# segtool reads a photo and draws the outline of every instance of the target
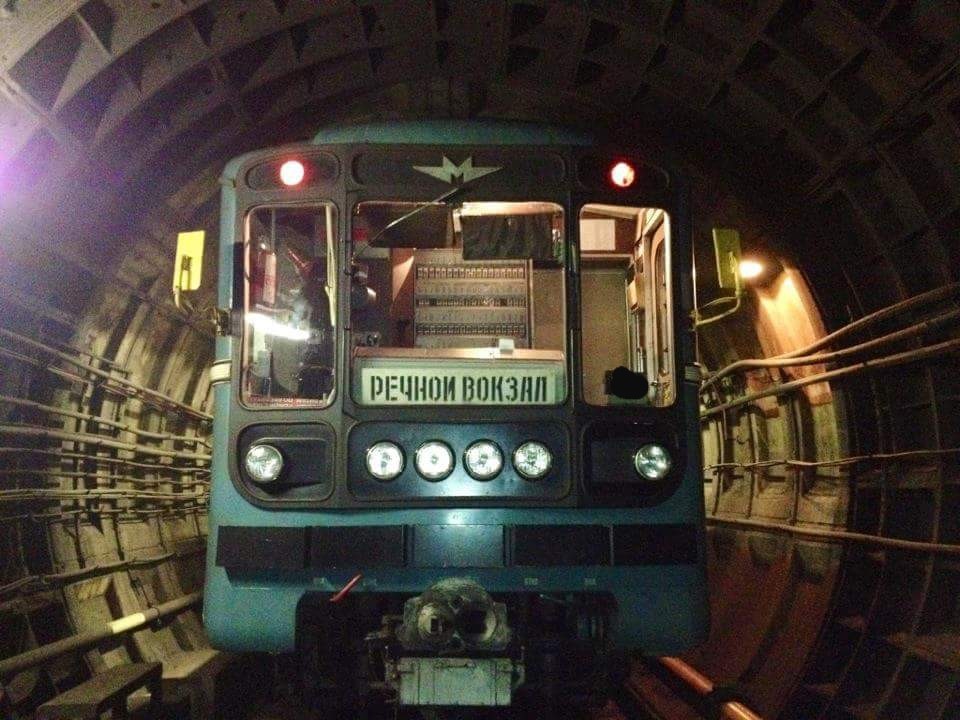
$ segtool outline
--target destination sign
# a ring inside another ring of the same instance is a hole
[[[371,404],[424,405],[527,405],[553,404],[558,402],[558,371],[538,363],[537,367],[525,368],[516,366],[489,368],[473,367],[420,369],[412,367],[364,367],[361,372],[361,402]]]

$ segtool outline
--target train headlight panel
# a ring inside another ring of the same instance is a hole
[[[439,441],[428,441],[421,445],[415,453],[415,466],[418,472],[424,479],[436,482],[444,479],[452,472],[455,462],[453,452],[447,444]]]
[[[366,466],[369,473],[377,480],[383,482],[391,481],[400,475],[404,469],[405,461],[403,453],[400,447],[394,443],[387,441],[382,441],[374,444],[366,451]]]
[[[514,467],[521,476],[529,480],[538,480],[544,477],[551,469],[553,459],[550,450],[542,443],[535,441],[528,441],[518,446],[513,455]]]
[[[479,481],[491,480],[499,474],[503,466],[504,459],[502,451],[497,444],[486,440],[482,440],[473,443],[466,450],[464,454],[464,464],[470,476]]]
[[[672,466],[672,460],[668,451],[661,445],[654,443],[643,445],[634,455],[634,466],[638,474],[644,479],[654,481],[661,480],[666,477]]]
[[[266,484],[276,481],[280,476],[284,465],[282,453],[275,446],[264,444],[260,444],[249,447],[244,458],[244,467],[251,478],[257,483]]]

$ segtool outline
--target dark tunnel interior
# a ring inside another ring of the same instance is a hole
[[[175,308],[170,288],[177,232],[201,228],[218,238],[221,171],[228,160],[249,150],[308,139],[321,127],[362,122],[429,119],[513,119],[572,126],[668,155],[691,176],[696,289],[701,305],[718,297],[711,228],[738,228],[746,254],[775,270],[747,288],[740,311],[699,329],[697,341],[706,376],[739,361],[769,358],[816,346],[826,356],[798,366],[751,362],[705,384],[700,398],[712,629],[706,642],[682,658],[716,684],[738,688],[762,718],[833,719],[960,718],[960,311],[960,3],[955,0],[331,0],[0,0],[0,662],[159,606],[171,613],[129,633],[0,678],[0,714],[29,718],[38,706],[108,668],[133,662],[162,661],[183,674],[217,660],[205,637],[196,596],[203,588],[215,330],[203,315]],[[703,709],[677,698],[673,682],[650,664],[637,663],[627,682],[653,717],[698,718]],[[207,243],[199,307],[215,305],[216,241]],[[243,672],[234,667],[234,699],[244,693]]]

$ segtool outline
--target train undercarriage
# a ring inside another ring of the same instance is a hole
[[[492,596],[477,583],[460,577],[439,581],[417,597],[388,593],[358,593],[332,598],[327,594],[309,594],[300,603],[298,622],[298,649],[304,698],[323,717],[361,717],[365,711],[417,717],[414,708],[425,718],[482,718],[511,707],[510,715],[536,706],[541,713],[545,708],[570,709],[601,702],[623,681],[624,655],[611,644],[609,631],[615,608],[612,596],[604,593],[515,593]]]

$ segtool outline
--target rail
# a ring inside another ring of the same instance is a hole
[[[659,662],[677,678],[682,681],[698,695],[705,699],[709,699],[712,694],[717,690],[717,686],[710,680],[688,664],[676,657],[660,657]],[[763,720],[763,718],[755,713],[738,700],[729,700],[719,703],[719,716],[724,720]]]
[[[701,384],[701,392],[705,391],[722,379],[738,371],[754,368],[781,368],[830,363],[845,358],[865,353],[877,348],[919,336],[948,324],[960,318],[960,310],[953,310],[903,329],[890,333],[874,339],[832,352],[792,357],[779,356],[770,358],[743,360],[729,365],[708,378]]]
[[[48,415],[54,415],[92,423],[119,431],[157,440],[191,443],[195,445],[202,445],[210,449],[211,443],[201,436],[181,435],[151,431],[99,416],[82,413],[63,408],[43,404],[28,399],[5,395],[0,395],[0,404],[9,404],[30,409]]]
[[[17,446],[0,447],[0,455],[7,454],[22,454],[39,455],[54,458],[59,461],[66,460],[87,461],[99,464],[118,465],[128,468],[136,468],[158,473],[167,472],[173,474],[210,474],[209,465],[203,466],[180,465],[138,462],[128,459],[94,454],[54,450],[47,450],[38,448]]]
[[[109,516],[116,518],[135,518],[140,519],[161,517],[180,518],[192,513],[206,513],[208,508],[206,502],[191,503],[177,503],[172,506],[157,508],[140,508],[136,507],[120,508],[109,508],[100,506],[61,510],[54,512],[29,512],[17,514],[0,515],[0,524],[24,521],[28,520],[38,524],[42,523],[75,522],[82,516],[96,517]]]
[[[192,550],[170,552],[152,556],[91,565],[66,572],[25,576],[4,585],[0,585],[0,598],[35,592],[41,592],[60,589],[69,584],[118,572],[154,566],[170,560],[182,559],[204,553],[206,546],[200,545]]]

